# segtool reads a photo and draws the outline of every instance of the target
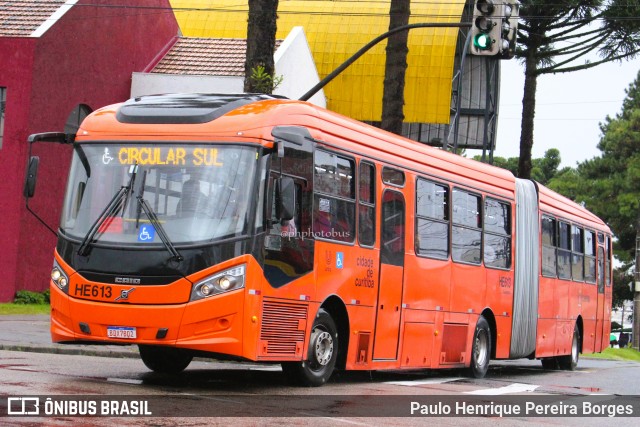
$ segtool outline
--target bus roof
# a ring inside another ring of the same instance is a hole
[[[407,139],[305,102],[282,99],[267,95],[247,94],[230,95],[202,94],[173,94],[137,97],[122,103],[105,107],[89,115],[82,124],[77,136],[77,142],[123,140],[160,140],[201,141],[222,138],[229,141],[250,140],[255,143],[257,139],[263,146],[271,147],[274,141],[270,131],[276,126],[304,126],[310,130],[313,137],[324,142],[339,144],[339,148],[378,158],[383,161],[423,172],[427,165],[434,175],[468,185],[470,179],[485,191],[490,188],[497,189],[502,196],[512,198],[515,178],[509,171],[478,162]]]
[[[313,138],[330,146],[362,155],[438,178],[513,199],[516,177],[509,171],[454,154],[396,135],[305,102],[258,94],[171,94],[138,97],[97,110],[83,121],[76,138],[77,142],[102,141],[136,141],[145,140],[193,142],[212,141],[247,142],[258,143],[270,149],[273,145],[272,129],[277,126],[302,126],[309,130]],[[540,201],[543,211],[590,225],[603,231],[610,232],[601,220],[581,206],[543,186],[538,184]]]
[[[580,223],[585,226],[590,227],[611,235],[611,230],[601,219],[581,205],[540,184],[537,184],[540,203],[540,208],[542,212],[557,216],[558,218]]]

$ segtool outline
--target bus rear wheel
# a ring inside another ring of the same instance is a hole
[[[320,386],[326,383],[333,373],[337,358],[338,350],[338,342],[337,329],[335,323],[329,313],[320,308],[314,322],[309,340],[309,346],[307,354],[307,359],[300,362],[284,362],[282,365],[283,371],[287,377],[300,385],[314,387]]]
[[[564,356],[558,356],[558,363],[561,369],[566,370],[575,370],[578,364],[579,359],[580,341],[579,329],[575,324],[573,333],[571,349],[571,354]]]
[[[559,369],[558,360],[554,357],[547,357],[549,358],[545,358],[541,359],[541,361],[543,369],[548,370],[557,370]]]
[[[476,378],[484,378],[488,370],[491,354],[491,331],[488,323],[484,317],[480,316],[476,325],[472,345],[472,349],[470,369],[471,375]]]
[[[174,374],[182,372],[190,363],[193,357],[190,353],[182,349],[171,347],[166,347],[143,345],[139,345],[139,350],[141,358],[144,364],[151,370],[158,373]]]

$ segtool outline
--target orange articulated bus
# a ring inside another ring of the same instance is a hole
[[[512,173],[408,140],[303,102],[258,95],[183,94],[140,97],[96,111],[84,120],[75,136],[53,133],[31,135],[30,141],[72,141],[74,150],[51,277],[51,330],[53,341],[63,343],[137,344],[144,364],[156,372],[181,372],[196,355],[282,364],[284,373],[308,386],[325,384],[335,369],[359,370],[465,368],[475,377],[485,376],[491,359],[538,358],[545,368],[575,369],[580,352],[598,352],[607,346],[610,327],[612,250],[610,229],[588,210],[534,182],[514,178]]]

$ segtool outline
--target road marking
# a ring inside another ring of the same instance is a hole
[[[107,378],[107,381],[110,382],[139,385],[143,384],[142,380],[129,379],[123,378]]]
[[[466,394],[479,395],[499,395],[513,393],[530,392],[535,390],[541,386],[536,385],[515,383],[507,386],[496,388],[484,389],[467,392],[463,392]]]
[[[451,377],[447,378],[442,378],[426,380],[402,381],[398,381],[386,382],[386,384],[405,386],[416,386],[436,384],[440,384],[457,381],[463,379],[462,377]]]
[[[279,366],[252,366],[247,369],[249,370],[254,371],[258,371],[273,372],[280,371],[283,369]]]
[[[330,420],[332,422],[340,422],[348,424],[358,425],[365,426],[370,426],[371,424],[359,422],[348,420],[342,418],[322,417],[318,417],[318,418]],[[303,412],[299,413],[305,416],[314,417],[318,414],[313,413]]]

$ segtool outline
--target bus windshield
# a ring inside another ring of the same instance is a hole
[[[224,145],[158,144],[92,144],[76,145],[72,162],[61,221],[61,233],[71,238],[84,239],[91,234],[92,227],[98,227],[94,240],[103,243],[138,245],[163,244],[158,233],[164,232],[172,244],[181,245],[224,239],[246,234],[249,221],[249,197],[252,191],[257,161],[257,152],[255,148]],[[109,206],[107,217],[99,219]],[[149,215],[158,217],[156,222]]]

